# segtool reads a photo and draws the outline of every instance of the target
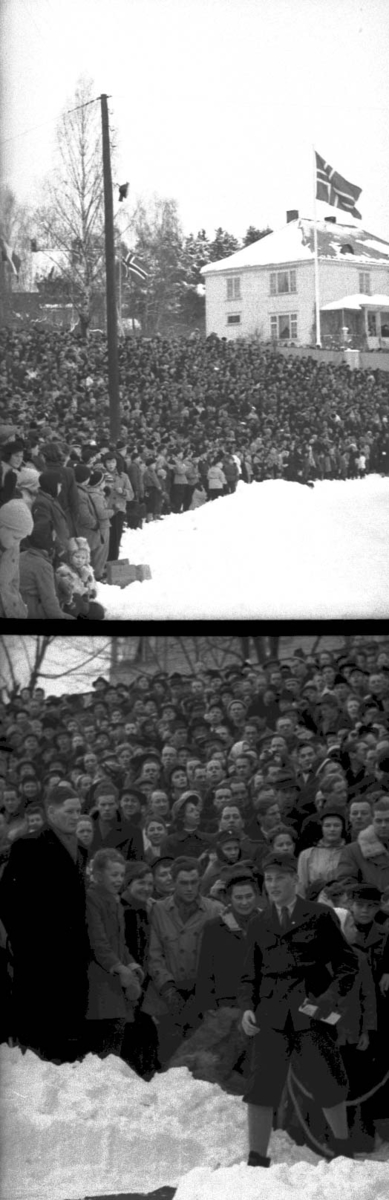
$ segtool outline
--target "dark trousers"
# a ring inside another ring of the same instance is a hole
[[[171,505],[173,513],[179,513],[181,510],[184,502],[185,494],[185,489],[186,485],[182,484],[177,484],[173,483],[171,487]]]
[[[249,1087],[243,1098],[246,1103],[260,1106],[278,1108],[287,1077],[290,1059],[298,1077],[305,1084],[321,1107],[330,1108],[347,1099],[348,1089],[348,1079],[336,1041],[336,1034],[330,1029],[313,1022],[309,1030],[295,1031],[289,1018],[283,1031],[261,1029],[253,1040],[253,1070]]]
[[[124,512],[116,512],[112,517],[110,521],[110,531],[108,557],[108,561],[116,561],[119,556],[120,543],[122,534],[125,516]]]
[[[156,1026],[151,1017],[143,1013],[137,1013],[134,1022],[127,1022],[123,1019],[113,1019],[91,1020],[86,1021],[86,1032],[84,1053],[93,1053],[102,1058],[112,1054],[119,1056],[142,1077],[150,1077],[160,1065],[158,1056],[157,1045],[158,1040]]]
[[[188,511],[190,506],[194,490],[195,485],[189,484],[185,485],[183,505],[183,510],[184,512]]]

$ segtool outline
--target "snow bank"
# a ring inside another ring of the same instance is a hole
[[[307,1148],[297,1147],[284,1131],[272,1134],[270,1150],[274,1166],[264,1171],[247,1168],[246,1107],[238,1097],[225,1095],[216,1085],[194,1080],[186,1068],[172,1070],[145,1083],[118,1058],[112,1056],[104,1060],[90,1055],[81,1063],[58,1066],[42,1062],[33,1053],[2,1046],[0,1050],[1,1093],[0,1098],[2,1162],[0,1200],[81,1200],[85,1197],[137,1191],[146,1192],[165,1185],[178,1186],[177,1200],[245,1200],[293,1200],[304,1192],[310,1200],[336,1200],[347,1191],[348,1200],[369,1200],[388,1196],[388,1163],[370,1162],[362,1164],[341,1160],[327,1164]]]
[[[153,579],[130,585],[125,589],[98,584],[98,598],[107,609],[107,619],[270,618],[383,618],[389,616],[389,479],[371,475],[361,480],[316,482],[314,489],[281,480],[249,485],[239,482],[237,492],[191,512],[169,516],[138,531],[127,530],[122,540],[121,555],[134,563],[149,563]]]

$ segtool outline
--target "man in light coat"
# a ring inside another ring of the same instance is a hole
[[[184,1036],[186,1030],[192,1027],[195,1009],[194,997],[202,933],[206,922],[218,916],[224,909],[220,902],[200,896],[200,868],[197,860],[189,857],[180,857],[173,862],[171,870],[174,883],[174,892],[164,900],[156,902],[152,911],[148,969],[150,980],[142,1010],[157,1018],[159,1035],[159,1058],[162,1063],[167,1062]]]
[[[361,830],[356,840],[342,849],[341,855],[336,877],[339,881],[345,879],[354,881],[359,884],[366,884],[376,887],[382,892],[389,886],[389,795],[384,795],[374,803],[372,823],[366,828]]]

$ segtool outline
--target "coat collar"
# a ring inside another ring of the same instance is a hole
[[[361,851],[362,855],[365,859],[374,858],[378,855],[388,855],[388,852],[385,847],[376,834],[373,825],[370,825],[358,835],[357,842]]]

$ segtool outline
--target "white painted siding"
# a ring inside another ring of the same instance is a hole
[[[272,314],[297,313],[297,345],[311,344],[315,302],[314,264],[312,260],[254,267],[232,271],[231,266],[224,272],[205,274],[206,294],[206,332],[230,339],[252,336],[257,333],[266,340],[270,340],[270,318]],[[369,272],[371,279],[370,293],[389,293],[389,267],[381,262],[371,262],[362,266],[350,257],[342,261],[328,260],[319,262],[320,305],[359,292],[359,274],[362,269]],[[270,275],[272,270],[296,269],[297,292],[274,295],[270,295]],[[240,299],[227,299],[227,278],[240,277]],[[240,324],[227,325],[227,315],[240,315]]]

